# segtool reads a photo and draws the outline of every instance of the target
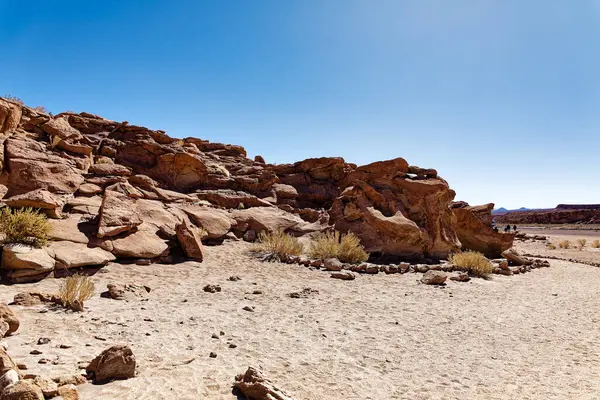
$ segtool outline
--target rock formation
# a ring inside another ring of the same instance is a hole
[[[50,274],[57,268],[72,268],[104,264],[116,258],[141,258],[161,262],[172,262],[176,256],[202,260],[202,241],[216,245],[232,235],[252,241],[261,231],[283,230],[298,236],[330,228],[354,232],[374,258],[410,259],[443,258],[461,247],[449,205],[456,195],[435,170],[411,166],[401,158],[359,166],[345,162],[342,158],[317,158],[284,165],[266,164],[261,156],[251,160],[242,146],[214,143],[196,138],[174,139],[160,131],[113,121],[92,114],[67,112],[53,116],[0,97],[0,197],[10,207],[32,206],[46,212],[53,226],[50,245],[42,249],[15,247],[3,252],[2,277],[15,282],[35,281]]]
[[[553,209],[518,211],[513,211],[497,217],[495,219],[498,224],[583,224],[600,224],[600,205],[571,205],[561,204]]]

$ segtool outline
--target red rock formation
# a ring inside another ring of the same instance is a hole
[[[600,210],[592,205],[578,207],[575,205],[559,205],[557,208],[548,210],[540,210],[514,211],[494,218],[498,224],[565,224],[600,224]]]

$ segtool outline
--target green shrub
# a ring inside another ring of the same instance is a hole
[[[347,263],[358,263],[367,261],[369,255],[360,243],[360,239],[352,233],[341,235],[338,231],[332,232],[322,233],[315,237],[311,243],[309,249],[309,256],[312,258],[324,259],[331,258],[336,258],[342,262]]]
[[[458,252],[450,256],[449,260],[455,267],[455,269],[466,272],[475,276],[486,277],[493,272],[493,266],[485,256],[481,253],[473,251]]]
[[[40,247],[44,245],[47,241],[51,226],[47,220],[46,216],[38,211],[31,208],[16,209],[12,209],[8,207],[3,207],[0,212],[0,239],[4,244],[13,243],[20,243]]]

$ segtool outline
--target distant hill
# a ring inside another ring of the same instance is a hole
[[[499,208],[492,211],[492,215],[504,215],[510,212],[527,211],[530,209],[523,207],[522,207],[518,209],[509,210],[503,207]]]
[[[502,211],[496,215],[495,210],[491,213],[495,215],[496,223],[521,224],[596,224],[600,223],[600,204],[559,204],[555,209],[525,209]]]

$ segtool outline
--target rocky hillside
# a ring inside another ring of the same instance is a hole
[[[462,247],[456,230],[457,218],[449,206],[455,194],[435,170],[411,166],[401,158],[359,166],[345,162],[342,158],[317,158],[284,165],[269,165],[259,156],[249,159],[241,146],[214,143],[196,138],[174,139],[160,131],[109,120],[89,113],[63,113],[53,116],[5,99],[0,99],[0,193],[5,205],[12,207],[32,207],[42,209],[52,220],[52,242],[44,250],[5,245],[2,262],[3,277],[12,281],[35,280],[59,270],[89,265],[100,265],[116,258],[137,260],[141,262],[173,262],[182,257],[202,260],[202,243],[217,244],[227,238],[243,238],[252,242],[260,231],[284,230],[298,236],[330,228],[357,233],[372,258],[402,258],[406,259],[443,258]],[[461,226],[461,236],[468,237],[469,227],[481,226],[472,221]],[[488,226],[488,218],[478,219]],[[471,214],[467,209],[459,217]]]
[[[596,205],[558,205],[555,209],[543,210],[515,211],[496,217],[495,221],[500,224],[592,224],[600,224],[600,206]]]

